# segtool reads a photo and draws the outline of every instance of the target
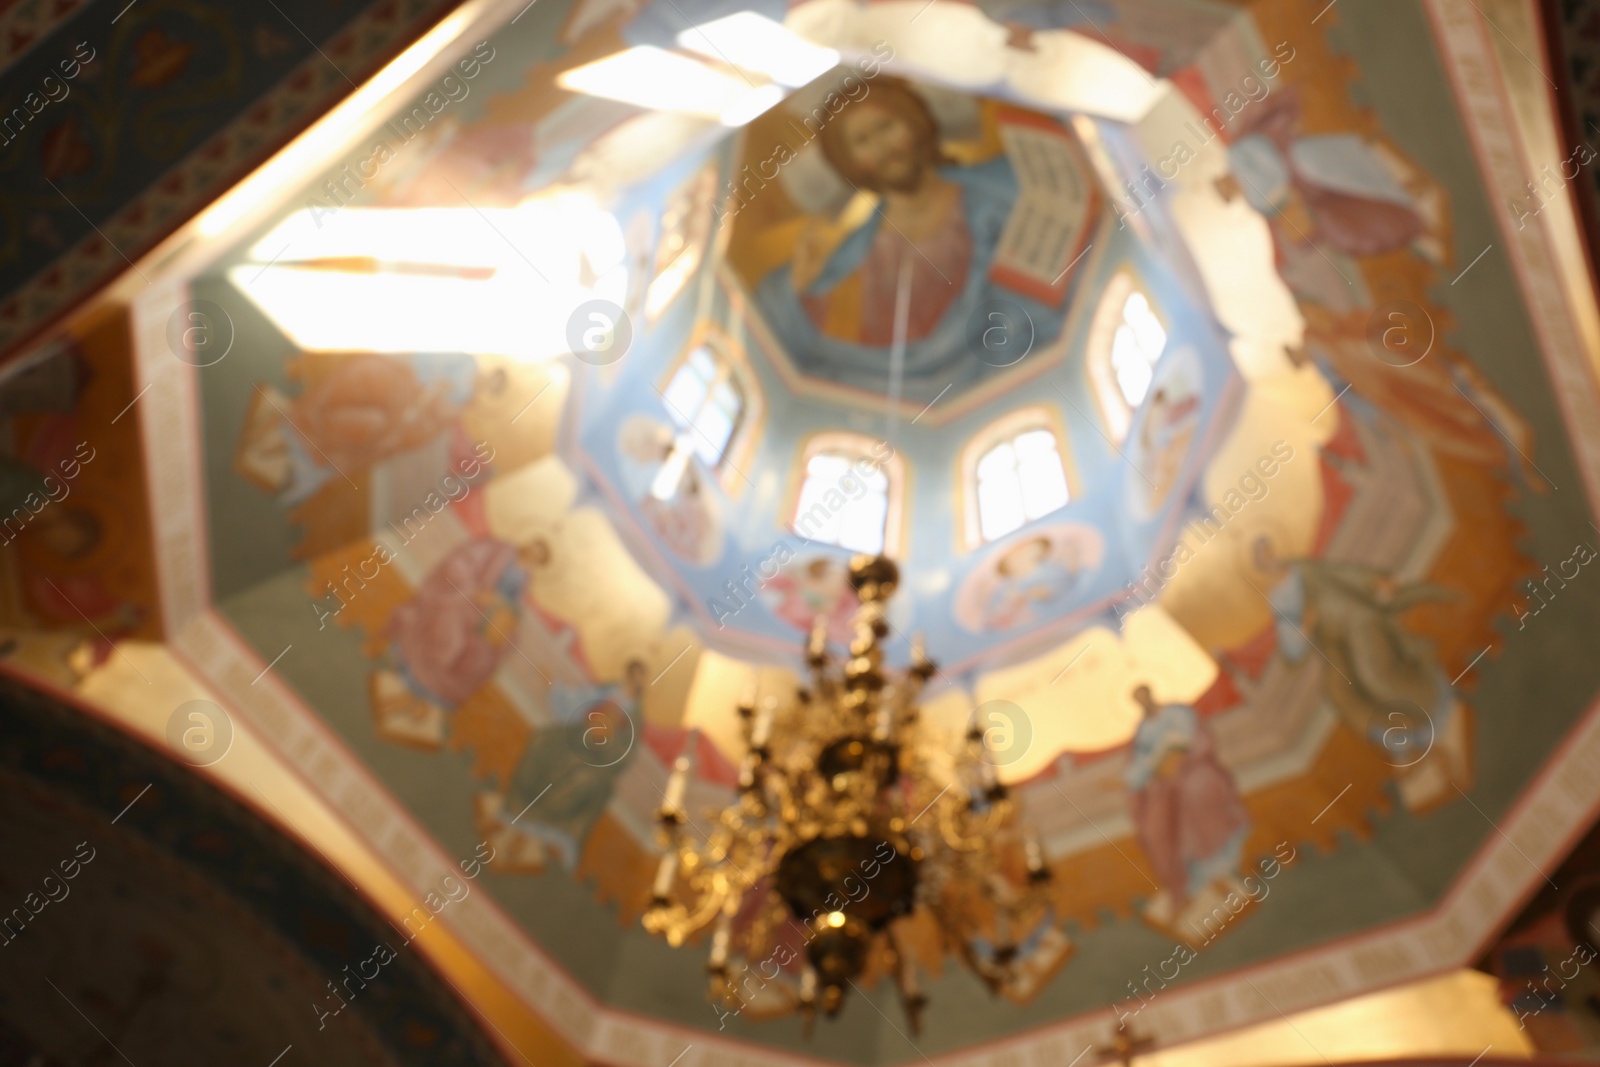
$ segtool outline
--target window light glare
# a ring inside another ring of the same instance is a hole
[[[994,541],[1066,505],[1070,497],[1063,464],[1054,433],[1046,428],[1025,431],[995,445],[980,458],[976,466],[979,531],[984,541]]]
[[[679,449],[691,450],[707,466],[714,469],[720,465],[744,411],[745,401],[743,393],[725,366],[714,360],[707,348],[702,346],[695,349],[676,371],[662,395],[668,415],[684,434],[679,440]]]
[[[681,368],[674,376],[663,394],[669,415],[677,422],[693,419],[693,413],[698,411],[706,399],[714,373],[703,376],[692,363]]]
[[[835,545],[852,551],[875,554],[884,550],[888,511],[888,478],[883,470],[875,467],[864,472],[854,464],[859,457],[836,452],[820,452],[809,459],[795,514],[794,527],[805,529],[804,535],[811,540]]]
[[[524,270],[521,274],[501,272],[484,279],[420,272],[323,270],[296,266],[247,264],[230,269],[228,276],[236,288],[267,315],[297,347],[308,351],[443,352],[495,353],[536,361],[548,360],[570,350],[564,327],[571,308],[594,296],[594,290],[576,285],[546,285]]]
[[[748,92],[739,100],[720,114],[719,119],[722,125],[732,128],[741,127],[783,101],[784,93],[780,86],[773,84],[768,84]]]
[[[839,52],[806,41],[776,21],[751,11],[742,11],[683,30],[676,36],[679,47],[767,76],[780,85],[796,88],[808,83],[839,64]]]
[[[1135,292],[1130,297],[1125,310],[1125,318],[1135,333],[1141,348],[1147,353],[1158,356],[1165,346],[1166,334],[1152,310],[1146,297],[1141,293]]]
[[[292,213],[250,249],[250,258],[261,263],[288,263],[340,259],[366,259],[385,264],[430,264],[467,268],[534,269],[552,282],[576,282],[581,275],[579,256],[586,258],[594,275],[602,275],[626,260],[624,240],[617,220],[586,194],[564,190],[530,197],[514,208],[344,208],[331,220],[307,209]]]
[[[295,211],[250,249],[249,256],[258,263],[297,262],[336,259],[369,259],[381,263],[423,263],[461,267],[493,266],[510,254],[498,232],[510,228],[514,218],[508,209],[488,208],[477,226],[468,225],[469,211],[456,208],[374,208],[354,207],[342,209],[333,219],[319,218],[317,211]]]
[[[1128,295],[1123,307],[1122,319],[1113,338],[1110,361],[1119,391],[1130,408],[1136,408],[1144,401],[1153,379],[1153,371],[1164,349],[1167,336],[1144,294],[1136,290]]]
[[[688,281],[693,272],[699,265],[700,256],[697,251],[687,251],[680,255],[649,283],[646,298],[646,314],[652,320],[659,315]]]
[[[750,97],[760,92],[735,75],[720,72],[697,60],[653,46],[636,46],[559,74],[557,84],[570,91],[618,101],[648,110],[676,112],[722,122],[725,115],[736,116],[751,105]],[[748,122],[758,111],[743,118]]]
[[[627,292],[625,244],[616,219],[585,194],[565,188],[539,193],[510,209],[430,208],[414,209],[344,208],[331,220],[306,211],[292,213],[250,251],[255,262],[231,269],[229,279],[302,349],[332,351],[457,351],[499,353],[531,360],[549,360],[569,350],[565,327],[571,308],[596,297],[620,303]]]
[[[1138,407],[1146,395],[1153,376],[1152,370],[1138,344],[1132,329],[1126,323],[1118,328],[1113,344],[1111,360],[1119,389],[1129,407]]]
[[[680,435],[675,441],[666,460],[656,474],[650,488],[650,495],[660,501],[670,501],[676,496],[686,474],[688,461],[693,445],[688,435]]]

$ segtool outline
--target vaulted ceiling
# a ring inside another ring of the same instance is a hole
[[[994,1062],[1078,1052],[1120,1016],[1172,1042],[1466,964],[1593,818],[1596,662],[1584,654],[1600,605],[1588,578],[1599,471],[1595,304],[1583,247],[1568,97],[1546,92],[1535,24],[1461,0],[1386,5],[1110,0],[1090,4],[577,2],[469,5],[291,150],[129,272],[106,305],[70,320],[1,395],[13,438],[12,482],[53,499],[20,525],[8,573],[21,662],[58,678],[116,664],[118,641],[159,641],[210,691],[217,713],[272,749],[405,885],[426,894],[465,859],[493,852],[482,887],[443,913],[461,943],[585,1057],[643,1067],[690,1043],[702,1062]],[[700,951],[667,949],[638,926],[657,852],[650,817],[679,752],[697,754],[691,807],[730,798],[740,695],[792,693],[812,619],[847,617],[849,551],[881,545],[903,568],[892,655],[920,634],[940,666],[926,711],[954,741],[974,713],[1005,721],[1004,766],[1053,870],[1051,910],[1073,945],[1010,997],[991,998],[930,929],[915,936],[935,1012],[913,1040],[881,987],[808,1038],[794,1018],[723,1017],[705,1004]],[[1195,710],[1227,785],[1195,801],[1190,832],[1233,839],[1227,871],[1245,897],[1198,884],[1139,812],[1137,684]],[[1013,508],[989,480],[995,447],[1045,448],[1061,479],[1042,512],[1027,478]],[[165,7],[126,12],[152,62],[201,46]],[[947,197],[921,216],[888,194],[920,151]],[[562,723],[595,707],[621,710],[604,750],[564,751]],[[557,776],[569,797],[538,808]]]

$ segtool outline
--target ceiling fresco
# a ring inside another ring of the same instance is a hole
[[[580,2],[514,11],[416,76],[414,95],[134,304],[136,378],[161,586],[155,606],[176,649],[417,885],[459,857],[492,852],[482,887],[449,920],[576,1045],[605,1062],[658,1067],[689,1042],[703,1062],[997,1062],[1023,1048],[1045,1057],[1119,1022],[1186,1037],[1460,963],[1480,935],[1451,912],[1471,883],[1487,924],[1539,870],[1503,846],[1526,799],[1556,780],[1600,679],[1580,640],[1600,615],[1583,426],[1594,384],[1563,366],[1522,251],[1509,255],[1445,66],[1456,44],[1426,5],[1317,11],[1299,3],[1114,2],[1054,5],[815,1],[755,8],[828,55],[829,69],[771,83],[761,114],[682,114],[571,91],[585,66],[629,48],[689,50],[742,4]],[[882,546],[907,576],[891,614],[893,658],[920,636],[939,665],[924,713],[955,744],[971,719],[1002,727],[995,757],[1044,843],[1062,949],[999,1000],[949,960],[979,950],[911,932],[935,1012],[913,1042],[872,970],[864,1000],[807,1038],[794,1018],[762,1018],[792,994],[787,972],[733,1016],[705,1003],[700,954],[668,950],[638,926],[659,849],[650,822],[676,757],[694,754],[690,810],[718,808],[734,793],[739,697],[792,694],[814,620],[839,641],[853,603],[842,574],[852,551]],[[1020,467],[1043,441],[1061,470],[1048,507],[991,505],[996,449]],[[12,413],[27,479],[60,460],[45,415],[95,398],[92,384]],[[59,570],[100,526],[53,520],[29,535]],[[1596,797],[1575,788],[1538,809],[1551,841],[1588,815]]]
[[[1096,225],[1064,229],[1045,272],[1061,278],[1053,297],[1022,277],[977,262],[980,227],[969,219],[948,240],[967,248],[977,292],[927,307],[927,365],[914,371],[910,343],[896,373],[893,345],[852,342],[856,384],[836,381],[840,366],[803,363],[816,348],[767,321],[772,312],[803,333],[817,328],[799,302],[772,293],[793,286],[794,248],[770,238],[776,228],[800,235],[794,224],[765,223],[755,199],[733,219],[729,247],[763,248],[770,261],[705,276],[692,333],[660,345],[642,337],[613,381],[578,383],[565,458],[588,476],[632,549],[716,652],[791,660],[819,612],[841,633],[855,601],[843,578],[850,550],[830,544],[824,527],[867,489],[861,469],[802,502],[801,455],[832,440],[828,434],[871,431],[867,465],[882,467],[896,497],[886,529],[889,550],[910,567],[912,579],[894,607],[905,634],[920,632],[951,678],[971,676],[982,663],[1008,662],[1090,622],[1111,620],[1134,580],[1172,540],[1203,457],[1237,403],[1238,377],[1221,338],[1169,267],[1145,244],[1104,213]],[[955,521],[977,441],[999,419],[1027,428],[1041,412],[1064,430],[1069,500],[1048,521],[986,546]],[[1097,329],[1091,294],[1134,274],[1160,294],[1173,352],[1151,379],[1152,404],[1138,412],[1121,445],[1078,414],[1101,410],[1083,355]],[[731,362],[731,379],[746,404],[720,468],[694,467],[690,476],[706,487],[662,502],[651,494],[688,406],[671,391],[685,352],[702,347]],[[1048,133],[1074,183],[1093,180],[1069,132],[1033,113],[946,91],[935,98],[1002,144],[996,114]],[[872,288],[872,263],[891,262],[901,236],[887,220],[849,233],[862,264],[831,268],[843,279],[828,291]],[[782,131],[776,119],[747,133],[744,156],[767,152],[761,131]],[[953,183],[977,216],[994,210],[987,193]],[[1030,209],[1005,186],[995,195],[1009,212]],[[906,83],[894,83],[904,102],[935,95]],[[907,326],[919,283],[908,267]],[[997,174],[1003,156],[972,166]],[[960,375],[943,374],[949,359],[962,361]],[[1019,288],[1057,302],[1054,309]]]
[[[856,388],[879,406],[887,395],[927,406],[940,392],[994,383],[996,368],[1057,363],[1068,344],[1066,322],[1075,301],[1067,299],[1083,272],[1074,272],[1089,242],[1099,201],[1087,162],[1064,123],[1039,114],[878,78],[881,65],[870,59],[838,78],[822,78],[750,124],[723,217],[732,221],[729,256],[774,342],[769,347],[795,375]],[[945,231],[920,221],[929,208],[908,207],[899,219],[872,211],[876,193],[915,180],[926,166],[945,176],[944,197],[961,199],[960,228]],[[850,143],[835,118],[875,92],[909,132],[897,141]],[[985,350],[983,332],[996,329],[1018,335],[987,362],[970,358],[972,350]],[[900,237],[929,253],[907,260],[903,279],[887,248]],[[905,350],[893,351],[903,303]]]
[[[162,630],[137,423],[118,417],[133,399],[127,324],[114,315],[101,315],[83,324],[77,335],[49,347],[6,384],[0,400],[0,421],[10,446],[3,462],[7,509],[0,521],[0,541],[10,548],[4,572],[1,624],[16,631],[60,629],[86,642],[75,658],[80,669],[105,662],[119,639],[155,639]]]

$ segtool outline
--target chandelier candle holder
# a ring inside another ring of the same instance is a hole
[[[995,992],[1023,999],[1071,950],[1044,897],[1050,874],[1037,835],[1018,831],[1017,806],[999,776],[976,718],[956,746],[924,725],[917,701],[937,668],[914,640],[910,667],[891,673],[883,665],[887,602],[897,587],[899,569],[886,557],[861,555],[850,561],[850,581],[860,601],[847,657],[840,662],[828,648],[826,623],[819,619],[804,648],[812,682],[788,700],[746,698],[738,708],[746,749],[739,771],[737,798],[706,824],[685,809],[691,762],[687,754],[677,759],[656,818],[664,850],[642,924],[676,948],[709,928],[708,969],[712,1002],[739,1011],[759,1000],[759,1016],[801,1012],[809,1029],[817,1009],[834,1016],[857,981],[891,976],[914,1028],[926,1003],[915,974],[911,926],[926,943],[930,918],[939,936]],[[1054,954],[1048,968],[1029,967],[1025,956],[1043,944]],[[1029,952],[1018,949],[1018,932],[1025,934]]]

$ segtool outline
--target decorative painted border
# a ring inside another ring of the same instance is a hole
[[[450,0],[386,0],[371,6],[225,127],[194,150],[109,219],[0,302],[0,358],[34,339],[99,289],[133,266],[124,253],[135,261],[350,92],[349,83],[334,63],[363,79],[415,38],[455,3]]]
[[[1141,1023],[1165,1046],[1435,974],[1473,961],[1600,812],[1600,703],[1596,701],[1501,820],[1439,904],[1427,913],[1168,992],[1141,1012]],[[225,697],[389,864],[401,881],[423,893],[451,862],[350,751],[286,686],[269,676],[257,687],[249,683],[264,664],[206,603],[204,484],[196,456],[180,443],[195,440],[199,426],[194,370],[174,360],[163,368],[164,322],[136,318],[138,378],[152,383],[139,412],[152,468],[150,489],[164,605],[175,650],[219,686]],[[565,973],[497,906],[472,896],[442,918],[555,1029],[589,1059],[618,1067],[659,1067],[681,1056],[686,1067],[791,1067],[824,1062],[605,1007]],[[1600,397],[1579,332],[1580,310],[1570,302],[1543,223],[1514,232],[1507,216],[1500,222],[1591,501],[1600,498]],[[1492,200],[1519,189],[1525,160],[1480,12],[1470,0],[1424,0]],[[1105,1038],[1116,1017],[1107,1008],[981,1046],[925,1060],[935,1067],[1013,1067],[1064,1063]]]
[[[91,0],[19,0],[15,5],[0,11],[0,74],[25,55],[36,45],[46,39],[55,28],[71,19],[79,10],[89,4]]]
[[[0,667],[0,699],[4,700],[10,728],[0,748],[0,773],[25,787],[70,801],[68,813],[98,812],[102,818],[124,806],[131,782],[149,780],[157,795],[121,827],[124,846],[145,851],[191,889],[259,927],[257,938],[315,988],[314,969],[338,960],[337,942],[305,940],[324,928],[304,918],[304,904],[347,927],[349,933],[387,936],[387,926],[376,903],[303,846],[293,828],[276,822],[222,782],[200,775],[127,733],[125,726],[76,696],[7,667]],[[465,997],[448,989],[437,971],[414,953],[401,957],[394,975],[398,981],[354,1008],[363,1026],[358,1039],[370,1048],[373,1062],[430,1063],[440,1052],[481,1064],[503,1064]],[[448,1040],[432,1050],[396,1044],[395,1019],[416,1019],[426,1026],[445,1029]],[[43,756],[66,745],[79,750],[87,758],[72,771],[53,770]],[[226,836],[229,852],[205,843],[206,835],[220,831]],[[241,862],[230,849],[246,843],[255,859]],[[165,814],[150,818],[148,806],[164,807]]]
[[[1583,318],[1573,305],[1547,229],[1554,221],[1549,213],[1540,212],[1533,225],[1515,229],[1511,212],[1494,210],[1535,332],[1556,399],[1561,408],[1591,505],[1600,498],[1600,396],[1596,395],[1595,369],[1586,351],[1579,325]],[[1480,10],[1471,0],[1425,0],[1424,7],[1431,21],[1481,173],[1488,185],[1490,206],[1524,195],[1523,184],[1547,161],[1534,159],[1517,135],[1513,113]],[[1553,93],[1548,104],[1557,130],[1562,129]],[[1582,281],[1587,300],[1594,296],[1587,276]]]

